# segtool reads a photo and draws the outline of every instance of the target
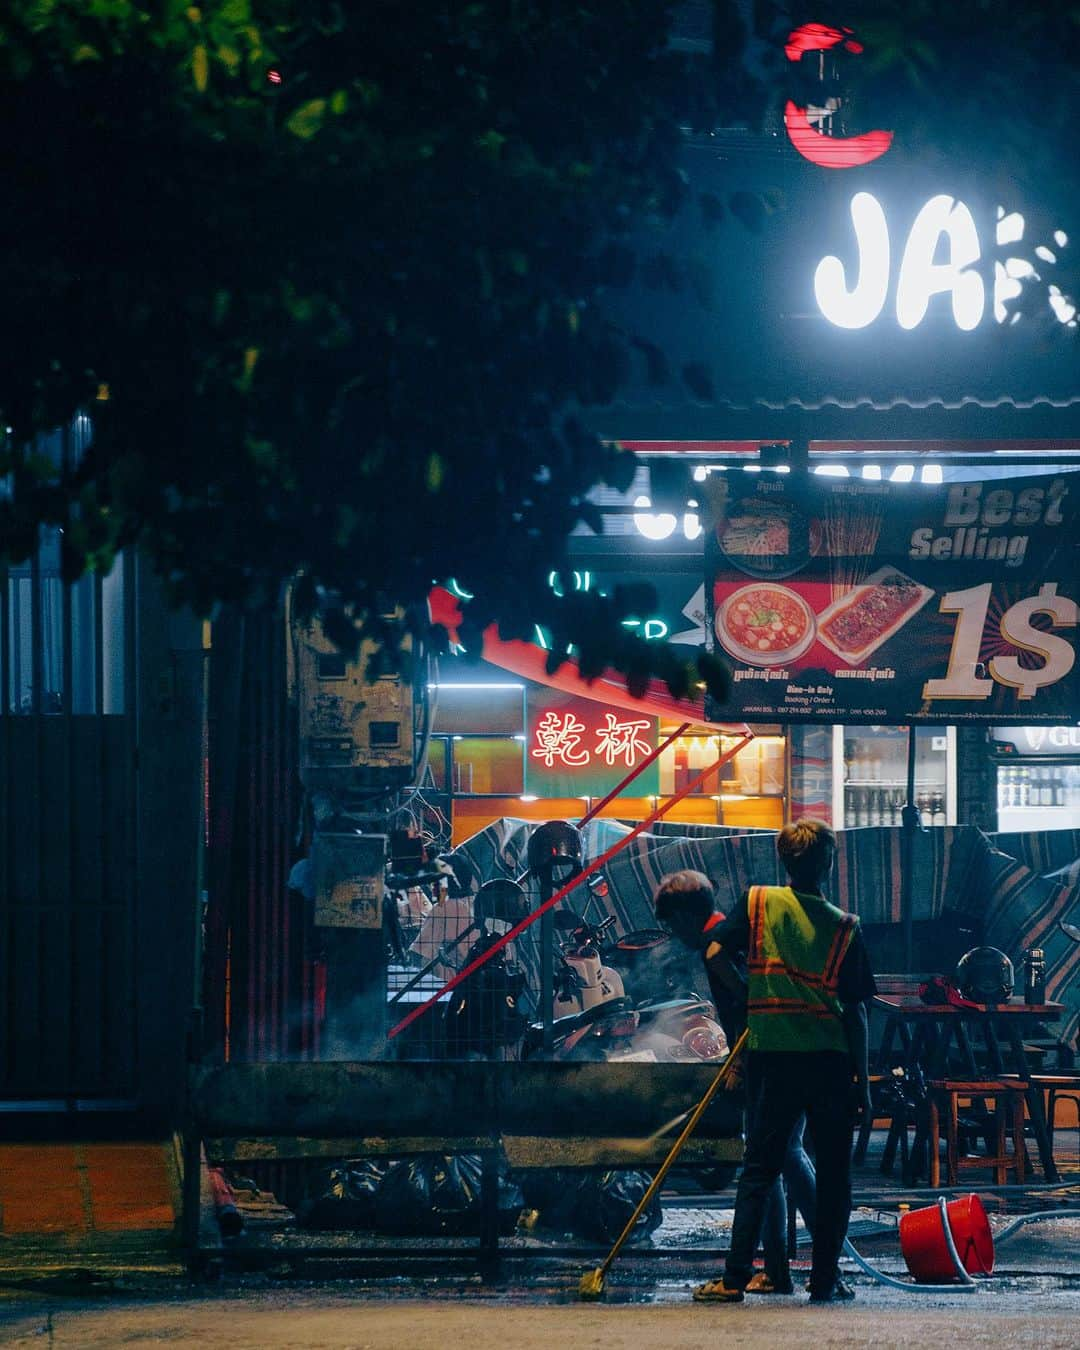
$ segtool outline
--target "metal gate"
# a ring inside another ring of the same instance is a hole
[[[133,941],[135,779],[133,725],[133,563],[121,557],[108,576],[90,575],[71,586],[60,580],[60,531],[45,528],[33,558],[0,576],[0,1098],[45,1101],[87,1098],[127,1101],[134,1094],[135,1030]]]

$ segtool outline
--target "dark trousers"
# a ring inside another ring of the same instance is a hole
[[[804,1111],[816,1158],[817,1194],[810,1292],[826,1293],[837,1278],[838,1262],[847,1230],[851,1204],[852,1065],[846,1053],[750,1053],[747,1064],[747,1089],[750,1106],[744,1167],[738,1185],[730,1250],[723,1279],[728,1287],[743,1289],[750,1280],[770,1190],[781,1173],[793,1131]]]

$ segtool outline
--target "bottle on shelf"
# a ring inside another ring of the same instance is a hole
[[[1066,786],[1059,775],[1055,775],[1053,786],[1053,805],[1056,807],[1063,807],[1066,803]]]
[[[1017,771],[1017,780],[1016,805],[1020,807],[1026,807],[1031,804],[1030,791],[1030,771],[1026,768],[1022,768]]]
[[[868,825],[873,826],[879,826],[883,824],[882,815],[882,790],[872,787],[869,791]]]
[[[930,802],[931,820],[931,824],[936,827],[943,826],[946,824],[946,815],[944,794],[941,791],[932,793]]]
[[[915,801],[915,805],[918,811],[920,824],[924,827],[929,827],[932,822],[932,817],[929,793],[924,789],[917,792]]]
[[[869,826],[869,789],[860,787],[857,791],[855,824],[859,827]]]
[[[898,787],[892,791],[892,824],[900,827],[903,823],[903,809],[905,798],[905,790]]]

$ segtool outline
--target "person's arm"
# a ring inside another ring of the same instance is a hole
[[[854,1068],[856,1092],[856,1109],[861,1119],[869,1118],[872,1111],[869,1072],[869,1042],[868,1019],[865,1002],[843,1005],[842,1020]]]
[[[747,994],[747,980],[741,965],[735,961],[719,943],[713,942],[707,948],[704,955],[706,967],[710,980],[715,982],[732,996],[745,1002]]]
[[[724,919],[708,927],[704,935],[707,943],[703,955],[710,980],[734,997],[745,1002],[747,991],[747,979],[741,958],[747,950],[750,930],[747,896],[743,895]]]

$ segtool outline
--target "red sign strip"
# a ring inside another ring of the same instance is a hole
[[[454,976],[435,994],[407,1014],[388,1034],[388,1039],[393,1039],[438,1002],[447,993],[455,988],[570,893],[588,877],[598,870],[635,838],[668,812],[671,808],[690,793],[711,774],[719,769],[752,741],[753,733],[749,729],[737,743],[675,794],[667,799],[650,815],[638,824],[623,838],[600,855],[546,901]]]
[[[691,723],[685,722],[662,743],[655,748],[637,765],[606,795],[583,815],[578,823],[581,828],[597,815],[601,809],[618,796],[627,785],[658,758],[660,754],[690,727]]]

